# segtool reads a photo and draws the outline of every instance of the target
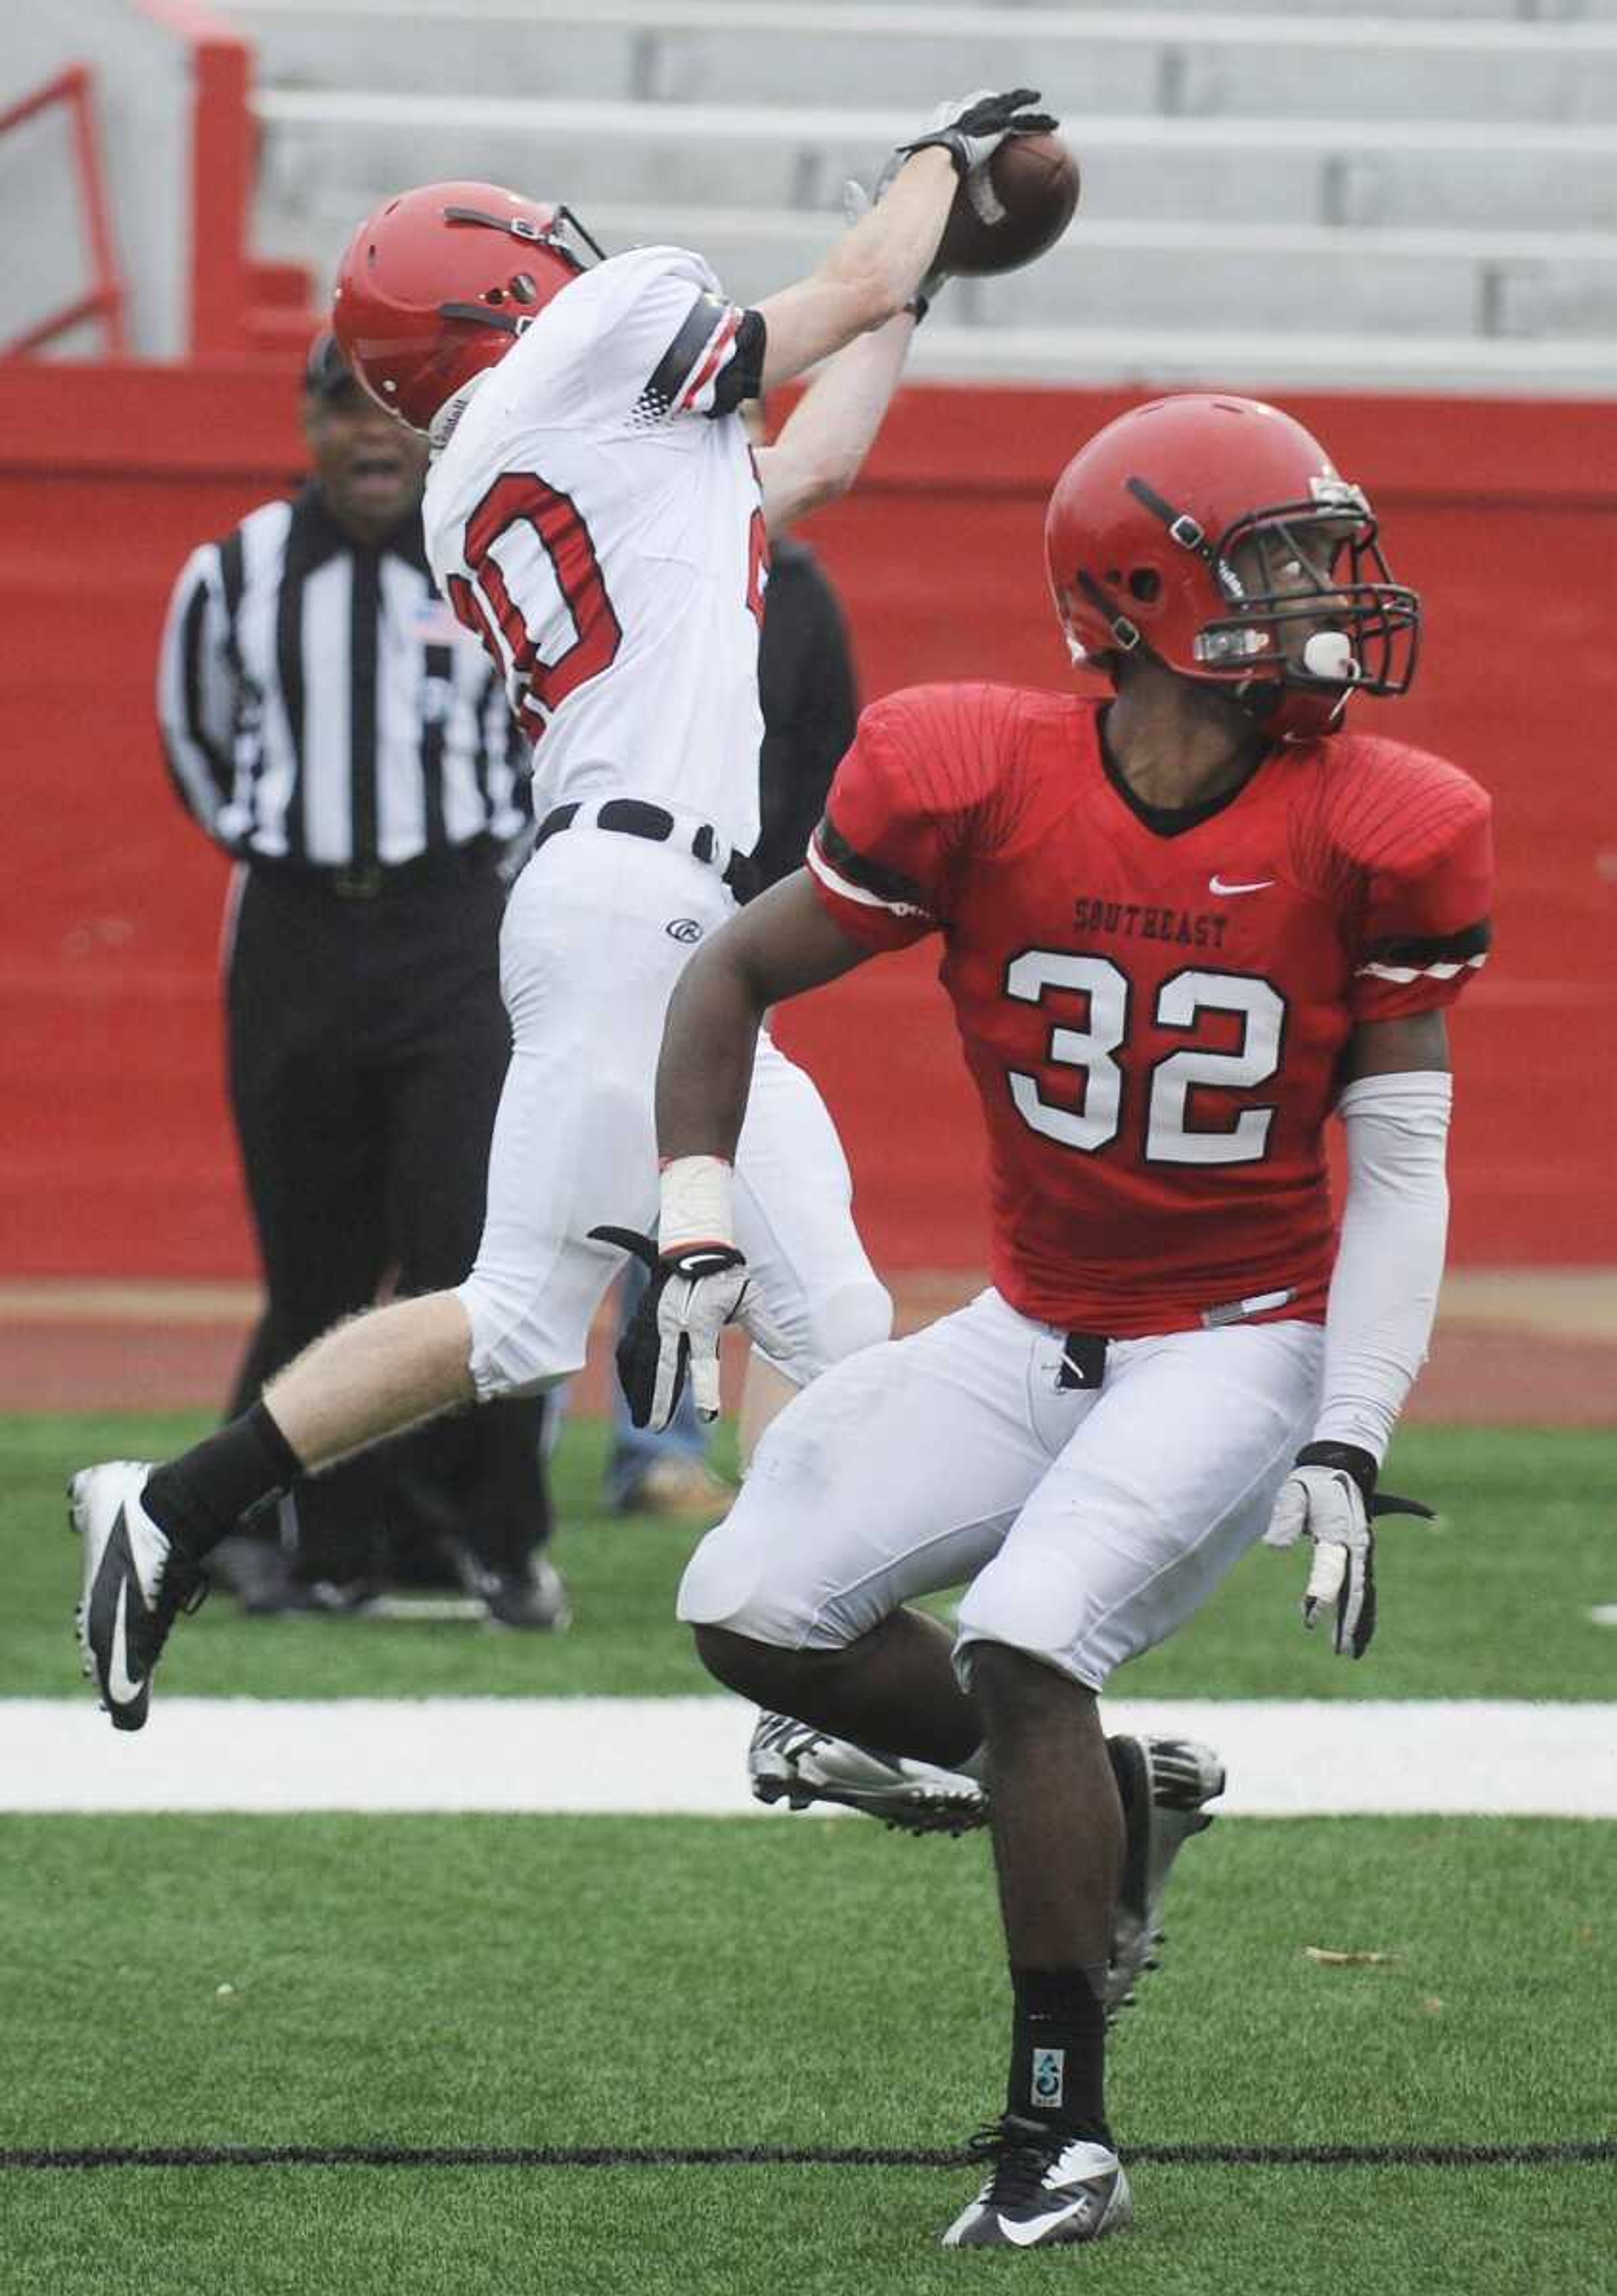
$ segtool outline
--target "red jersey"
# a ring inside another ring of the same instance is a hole
[[[1323,1135],[1353,1025],[1447,1005],[1485,958],[1491,867],[1489,800],[1469,777],[1436,757],[1353,733],[1271,751],[1235,793],[1178,813],[1145,807],[1112,773],[1101,748],[1098,702],[973,684],[901,692],[865,711],[808,857],[817,894],[847,933],[882,949],[942,934],[941,972],[988,1124],[996,1287],[1034,1320],[1125,1338],[1266,1315],[1322,1320],[1335,1244]]]

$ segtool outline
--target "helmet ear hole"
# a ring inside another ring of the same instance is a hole
[[[560,210],[495,184],[459,180],[426,184],[394,198],[360,224],[339,265],[332,324],[360,383],[379,396],[385,374],[387,403],[417,430],[428,430],[439,411],[469,381],[505,356],[525,328],[585,268],[579,256],[560,240]]]
[[[1129,594],[1137,603],[1147,605],[1154,604],[1161,597],[1162,586],[1161,577],[1154,569],[1143,567],[1135,569],[1129,576],[1127,585]]]

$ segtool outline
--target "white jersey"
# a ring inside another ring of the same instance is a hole
[[[500,669],[514,714],[533,744],[537,814],[560,802],[628,794],[706,818],[734,849],[750,852],[759,834],[758,647],[767,552],[758,480],[742,422],[721,411],[735,403],[738,356],[759,324],[724,299],[706,263],[685,250],[658,247],[621,254],[571,281],[466,396],[431,472],[423,508],[431,570],[461,621],[477,631]]]

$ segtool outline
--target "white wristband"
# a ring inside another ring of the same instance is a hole
[[[733,1168],[727,1160],[706,1154],[674,1158],[661,1168],[659,1250],[665,1255],[706,1243],[734,1248]]]

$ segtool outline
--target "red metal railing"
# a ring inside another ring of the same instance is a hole
[[[86,66],[74,66],[0,113],[0,135],[16,127],[53,104],[63,103],[69,110],[74,162],[78,176],[93,281],[90,291],[0,347],[0,357],[24,357],[85,319],[100,320],[105,354],[120,357],[127,349],[124,324],[125,288],[114,255],[107,217],[98,138],[92,102],[93,74]]]
[[[253,53],[249,43],[218,16],[208,0],[133,0],[139,13],[161,27],[187,49],[193,96],[189,122],[191,146],[188,353],[194,357],[234,354],[248,346],[253,284],[247,242],[253,156],[249,94]]]

